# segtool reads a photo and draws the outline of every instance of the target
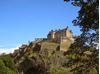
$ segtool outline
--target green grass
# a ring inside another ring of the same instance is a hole
[[[13,58],[9,55],[4,55],[0,56],[0,74],[18,74],[16,72],[16,68],[14,62],[13,63]]]
[[[50,74],[73,74],[68,70],[66,69],[68,68],[58,67],[53,66],[51,69]]]

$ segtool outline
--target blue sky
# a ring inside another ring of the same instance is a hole
[[[74,17],[77,17],[79,8],[77,7],[72,6],[71,3],[66,3],[62,0],[0,0],[0,49],[2,49],[13,48],[29,41],[35,40],[33,39],[35,38],[46,37],[48,33],[51,29],[61,29],[66,27],[67,26],[71,29],[75,36],[80,34],[79,28],[72,25],[72,20],[76,18]]]

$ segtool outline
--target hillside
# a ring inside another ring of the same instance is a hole
[[[79,50],[78,51],[78,47],[73,47],[77,42],[72,44],[70,48],[69,49],[69,44],[68,47],[66,46],[67,47],[67,51],[63,50],[65,51],[60,50],[60,43],[53,42],[51,41],[41,40],[39,41],[33,41],[28,44],[24,44],[14,51],[14,53],[10,54],[4,54],[0,55],[0,74],[78,74],[76,73],[82,74],[86,73],[87,74],[98,74],[98,63],[94,63],[94,62],[98,62],[98,51],[93,48],[92,51],[88,49],[91,49],[91,47],[84,47],[85,51]],[[74,60],[75,60],[75,62],[71,61]],[[86,67],[88,66],[90,65],[90,67]],[[95,58],[93,57],[94,55],[95,57]],[[77,48],[77,52],[76,50]],[[92,63],[93,61],[93,65]],[[90,64],[91,62],[91,66]],[[77,54],[78,53],[80,54]]]
[[[14,61],[18,70],[18,73],[21,74],[68,74],[66,73],[71,74],[67,68],[63,67],[63,65],[68,61],[67,57],[62,54],[65,52],[61,51],[60,50],[60,44],[58,43],[46,41],[40,41],[38,42],[30,42],[29,45],[23,45],[16,50],[15,51],[12,55],[12,56],[14,59]]]

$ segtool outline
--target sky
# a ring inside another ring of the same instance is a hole
[[[79,35],[81,33],[79,29],[79,27],[73,26],[72,22],[78,15],[79,8],[78,7],[74,7],[70,2],[67,3],[63,1],[65,0],[0,0],[0,52],[8,50],[7,51],[7,52],[13,48],[15,48],[21,45],[22,44],[28,43],[28,41],[32,41],[36,38],[46,38],[49,31],[53,29],[54,30],[58,29],[62,29],[68,26],[71,31],[72,29],[73,34],[75,35]]]

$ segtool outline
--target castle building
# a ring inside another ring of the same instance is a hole
[[[61,29],[57,30],[53,31],[53,30],[50,31],[47,36],[47,40],[49,41],[56,42],[60,44],[60,50],[63,51],[67,51],[71,44],[74,43],[75,37],[74,39],[72,31],[67,28],[69,27],[63,29],[59,30]]]
[[[54,31],[52,29],[47,36],[47,38],[49,41],[62,42],[66,42],[67,40],[71,40],[73,43],[74,39],[73,34],[71,30],[68,29],[68,27],[66,28],[59,30],[61,29],[57,30]]]

